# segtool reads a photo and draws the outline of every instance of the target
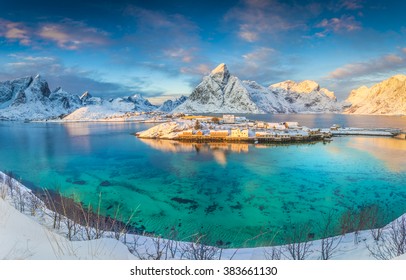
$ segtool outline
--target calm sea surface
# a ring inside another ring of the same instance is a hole
[[[67,196],[74,195],[80,202],[96,204],[101,192],[103,213],[113,215],[114,209],[119,205],[123,216],[129,216],[136,211],[132,221],[134,226],[169,237],[172,227],[176,230],[178,239],[184,240],[196,233],[206,234],[208,243],[235,246],[256,246],[282,242],[294,226],[311,223],[316,238],[320,236],[318,228],[326,214],[333,210],[337,215],[334,224],[339,225],[339,215],[349,209],[361,209],[366,206],[377,205],[384,213],[385,223],[406,212],[406,141],[380,137],[337,137],[330,143],[321,143],[272,146],[241,144],[189,144],[167,141],[137,139],[132,133],[149,128],[152,124],[118,123],[26,123],[0,122],[0,170],[11,171],[29,186],[61,190]],[[335,123],[343,126],[366,127],[389,127],[406,129],[406,117],[394,117],[330,115],[252,115],[248,118],[275,121],[297,121],[309,127],[328,127]]]

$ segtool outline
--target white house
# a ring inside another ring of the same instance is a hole
[[[223,115],[223,123],[228,124],[234,124],[235,122],[235,116],[233,115]]]
[[[298,128],[300,127],[298,122],[285,122],[285,126],[288,128]]]
[[[285,130],[286,128],[286,126],[284,124],[280,123],[281,124],[277,124],[275,127],[276,130]]]
[[[257,121],[256,124],[257,128],[265,128],[265,123],[262,121]]]
[[[270,129],[275,129],[276,127],[277,126],[280,124],[276,123],[267,123],[267,128]]]

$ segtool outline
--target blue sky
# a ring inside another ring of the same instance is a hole
[[[339,99],[344,99],[352,89],[365,84],[369,86],[394,74],[406,72],[406,22],[404,18],[406,1],[378,1],[356,0],[324,1],[229,0],[217,1],[172,1],[168,0],[130,1],[42,1],[13,0],[0,2],[0,81],[39,73],[47,79],[51,87],[62,86],[65,90],[79,94],[87,90],[97,96],[110,97],[140,93],[155,102],[181,94],[188,95],[205,74],[222,62],[226,63],[231,73],[243,79],[254,80],[265,86],[288,79],[299,81],[306,79],[311,79],[336,92]]]

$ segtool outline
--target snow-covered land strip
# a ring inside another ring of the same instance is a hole
[[[60,217],[65,220],[59,229],[53,229],[52,224],[53,212],[45,207],[44,203],[34,196],[31,191],[19,182],[0,172],[0,259],[204,259],[237,259],[241,260],[258,259],[294,259],[292,249],[301,254],[295,256],[305,259],[361,259],[365,260],[380,259],[405,259],[406,244],[398,241],[406,238],[406,214],[400,217],[381,229],[359,231],[339,236],[335,236],[319,240],[269,247],[226,249],[199,244],[201,236],[195,235],[197,243],[178,241],[161,238],[160,236],[149,236],[130,234],[126,233],[118,239],[113,238],[114,232],[104,232],[101,238],[89,240],[78,240],[88,228],[81,227],[77,230],[82,233],[77,235],[78,241],[71,241],[67,239],[66,217]]]
[[[178,120],[174,121],[160,124],[153,127],[147,130],[137,133],[137,136],[141,138],[154,138],[167,139],[171,139],[175,138],[178,134],[180,132],[188,129],[192,129],[195,124],[195,122],[190,120]]]
[[[58,232],[52,229],[50,210],[45,208],[44,203],[34,197],[31,191],[14,179],[11,179],[12,190],[5,184],[8,176],[1,172],[0,173],[0,259],[133,259],[135,258],[124,244],[112,238],[105,238],[83,241],[70,241],[62,235],[64,235],[63,228]]]
[[[387,128],[377,129],[357,128],[341,128],[337,130],[331,130],[332,135],[355,135],[376,136],[387,136],[391,137],[400,133],[401,131],[398,129],[391,129]]]

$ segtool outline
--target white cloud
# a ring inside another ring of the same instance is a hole
[[[361,24],[360,22],[356,21],[356,19],[352,16],[348,16],[344,15],[339,18],[336,18],[324,19],[319,23],[315,26],[324,30],[322,32],[318,32],[319,36],[317,37],[323,37],[327,34],[333,32],[339,33],[342,32],[350,32],[362,29]]]
[[[98,96],[106,96],[129,95],[131,91],[128,87],[111,82],[106,82],[102,80],[102,74],[90,71],[86,71],[77,66],[71,67],[66,66],[61,61],[54,57],[35,56],[22,54],[9,54],[10,61],[2,65],[0,72],[0,80],[10,80],[25,76],[33,76],[40,73],[43,77],[45,77],[51,87],[61,86],[70,93],[79,94],[87,90]]]
[[[372,59],[368,61],[351,63],[352,64],[347,64],[334,70],[328,74],[327,78],[336,79],[344,79],[363,76],[380,73],[389,72],[406,67],[406,57],[403,55],[388,54],[381,57]]]
[[[363,8],[363,1],[361,0],[343,0],[338,3],[339,8],[349,10],[358,10]]]
[[[10,41],[17,41],[22,45],[30,45],[31,41],[31,39],[29,35],[30,32],[26,26],[19,22],[14,22],[0,18],[0,36],[4,37]]]
[[[101,30],[88,26],[82,22],[74,21],[66,18],[63,22],[59,23],[51,23],[43,24],[39,30],[38,34],[41,38],[53,41],[57,44],[59,48],[70,50],[76,50],[84,46],[91,45],[106,45],[109,41],[107,33]]]
[[[270,0],[243,0],[240,4],[229,10],[224,19],[227,23],[232,22],[236,23],[238,28],[237,35],[243,40],[249,42],[259,41],[263,35],[274,35],[285,31],[289,31],[297,29],[306,29],[306,18],[313,13],[318,13],[318,9],[315,4],[307,5],[289,5],[281,1]]]
[[[244,54],[237,60],[231,61],[229,68],[230,72],[242,79],[254,80],[259,83],[265,85],[281,81],[281,79],[286,79],[287,76],[292,76],[291,70],[292,70],[291,64],[288,58],[280,55],[278,51],[272,48],[266,47],[260,47],[252,49],[252,51]]]

